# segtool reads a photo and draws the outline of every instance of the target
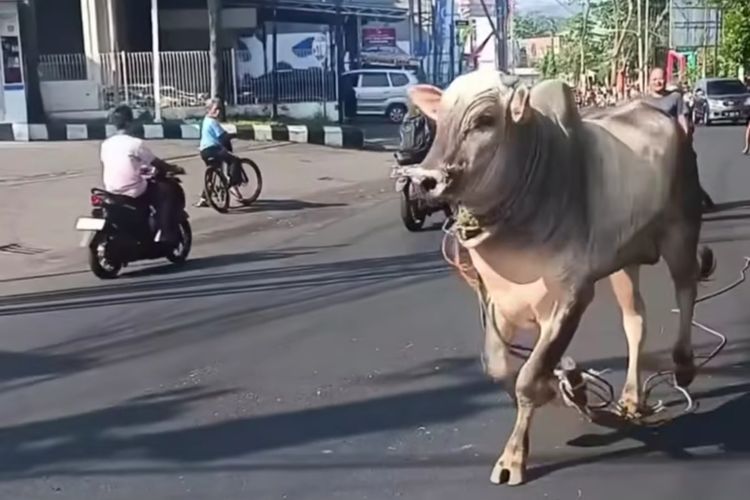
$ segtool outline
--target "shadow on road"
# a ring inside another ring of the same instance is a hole
[[[56,467],[55,475],[88,475],[87,467],[100,468],[106,462],[108,472],[116,474],[128,473],[127,468],[118,471],[117,461],[129,462],[134,456],[147,460],[188,466],[244,457],[257,453],[332,439],[341,439],[397,429],[411,429],[460,420],[497,405],[480,397],[498,390],[491,383],[480,381],[301,410],[231,420],[186,428],[163,430],[144,430],[139,428],[166,423],[187,412],[190,405],[207,401],[232,392],[228,390],[208,392],[204,389],[193,388],[141,397],[110,408],[59,418],[0,428],[0,477],[7,479],[51,474],[50,469]],[[245,469],[252,470],[253,466],[248,464]]]
[[[231,254],[215,255],[193,258],[186,262],[181,266],[176,266],[168,263],[162,266],[151,266],[125,273],[118,279],[123,280],[149,276],[172,275],[192,271],[214,269],[239,264],[269,261],[279,261],[291,258],[316,254],[323,250],[323,247],[306,247],[275,251],[260,251]],[[324,248],[329,249],[339,248],[344,245],[332,245]]]
[[[241,213],[245,214],[250,213],[268,212],[279,211],[288,212],[334,207],[346,207],[347,203],[324,203],[310,202],[302,200],[290,199],[261,199],[246,207],[233,208],[230,213],[236,214]]]
[[[747,423],[750,418],[750,384],[745,383],[694,394],[699,399],[704,400],[731,395],[737,395],[712,411],[683,416],[661,427],[653,428],[630,426],[618,429],[608,434],[587,434],[569,441],[568,445],[576,447],[591,448],[610,446],[621,441],[632,440],[641,441],[641,445],[599,454],[585,456],[537,467],[530,471],[531,479],[537,479],[554,472],[583,465],[627,458],[642,457],[656,453],[664,455],[673,460],[701,460],[726,459],[735,456],[746,458],[750,452],[750,434],[746,432]],[[713,447],[718,449],[698,454],[690,453],[690,448]]]
[[[437,252],[314,264],[280,266],[271,268],[164,278],[135,282],[123,282],[113,285],[19,295],[5,298],[0,307],[0,316],[34,314],[166,301],[178,301],[187,298],[203,298],[207,304],[187,311],[162,305],[136,331],[126,326],[109,326],[105,329],[94,323],[74,338],[32,350],[31,354],[39,356],[74,356],[86,361],[79,366],[81,370],[127,362],[138,358],[200,342],[221,342],[224,336],[248,334],[248,324],[256,331],[260,325],[282,318],[286,319],[374,296],[388,291],[439,278],[449,272]],[[215,301],[210,299],[221,297],[227,298],[253,292],[275,292],[254,294],[251,298]],[[1,386],[0,393],[16,388]]]
[[[0,303],[0,316],[49,312],[94,307],[140,303],[148,301],[206,297],[265,291],[293,290],[311,287],[318,290],[326,286],[358,283],[371,284],[390,281],[399,286],[398,282],[445,274],[448,270],[442,260],[439,252],[425,252],[389,257],[358,259],[345,261],[285,266],[263,269],[184,276],[172,276],[168,278],[126,283],[122,281],[112,285],[86,287],[6,296]],[[244,254],[248,262],[254,260],[258,253]],[[225,259],[243,259],[241,254]],[[277,259],[274,251],[268,258]],[[217,257],[206,261],[215,264]],[[200,266],[200,262],[195,262],[193,266]]]
[[[33,377],[47,377],[51,378],[88,369],[94,363],[94,359],[72,355],[40,354],[29,352],[0,351],[0,383],[4,386],[7,382],[17,379]]]

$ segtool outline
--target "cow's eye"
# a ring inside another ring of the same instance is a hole
[[[495,117],[488,115],[480,115],[476,120],[473,128],[476,130],[480,130],[486,128],[495,127]]]

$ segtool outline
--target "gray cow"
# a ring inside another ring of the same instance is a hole
[[[640,356],[646,333],[645,308],[639,289],[639,266],[656,264],[663,256],[673,280],[680,314],[678,335],[672,351],[677,383],[686,388],[695,376],[691,329],[698,280],[709,278],[716,264],[709,248],[698,249],[702,210],[697,167],[684,131],[668,115],[640,101],[585,119],[578,114],[571,89],[560,81],[543,82],[530,90],[522,84],[512,86],[496,71],[480,70],[459,77],[444,91],[428,85],[414,86],[410,95],[419,108],[438,123],[434,146],[422,165],[409,170],[429,192],[468,209],[481,231],[461,241],[484,288],[498,328],[487,328],[483,358],[486,371],[493,379],[510,380],[508,347],[518,329],[532,328],[540,333],[532,353],[518,373],[515,383],[517,418],[514,429],[490,476],[493,483],[523,484],[529,451],[528,434],[533,411],[554,398],[553,371],[574,335],[582,315],[594,297],[594,282],[609,276],[621,310],[628,343],[629,364],[620,402],[625,417],[636,418],[644,408],[640,377]]]

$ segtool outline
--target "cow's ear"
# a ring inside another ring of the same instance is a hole
[[[519,83],[515,88],[511,97],[509,106],[509,110],[511,118],[515,123],[523,123],[527,121],[531,115],[531,110],[529,105],[530,93],[529,89],[524,83]]]
[[[408,92],[410,99],[419,110],[431,120],[436,121],[440,102],[443,92],[442,90],[431,85],[423,84],[411,86]]]

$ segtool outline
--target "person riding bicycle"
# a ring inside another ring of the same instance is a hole
[[[692,155],[696,155],[694,148],[692,147],[693,135],[693,127],[682,95],[678,90],[671,91],[667,90],[665,84],[665,77],[664,70],[660,68],[654,68],[649,75],[649,88],[647,93],[643,96],[643,100],[666,113],[676,119],[690,139],[691,145],[690,150]],[[715,203],[702,186],[700,186],[704,206],[708,209],[715,209]]]
[[[218,98],[213,98],[207,102],[207,112],[201,124],[200,144],[199,148],[201,157],[207,166],[218,162],[228,164],[229,176],[230,192],[240,201],[244,200],[238,186],[247,182],[239,159],[233,153],[231,138],[221,125],[218,119],[221,113],[222,101]],[[204,189],[196,206],[201,207],[207,207],[206,194]]]
[[[134,118],[132,109],[125,104],[113,109],[110,119],[117,132],[102,142],[100,150],[100,159],[103,170],[103,188],[110,193],[133,198],[136,204],[147,214],[148,206],[153,206],[156,210],[157,219],[161,232],[159,241],[168,245],[177,244],[180,240],[178,215],[184,207],[181,194],[176,191],[171,183],[153,179],[149,183],[149,176],[156,171],[183,174],[185,169],[170,164],[154,155],[141,139],[131,135],[129,130]]]

